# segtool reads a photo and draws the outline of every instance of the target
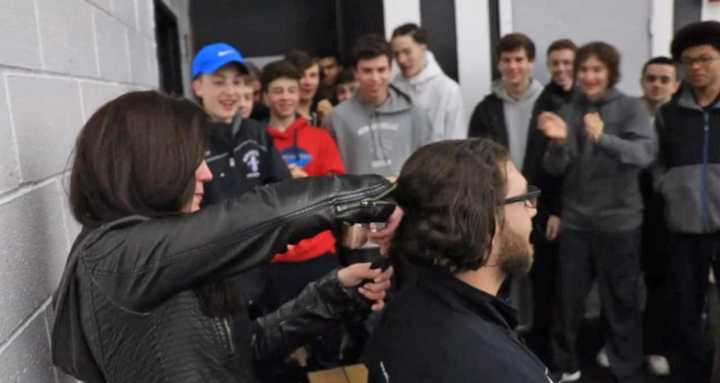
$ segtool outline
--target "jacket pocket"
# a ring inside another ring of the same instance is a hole
[[[702,233],[700,183],[701,169],[701,165],[688,165],[690,166],[674,167],[669,169],[663,176],[662,182],[660,185],[660,191],[666,203],[665,208],[665,216],[668,226],[672,231],[688,233]]]

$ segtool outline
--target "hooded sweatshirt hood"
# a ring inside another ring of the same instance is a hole
[[[436,60],[433,53],[427,50],[425,57],[425,67],[417,74],[410,78],[405,78],[400,72],[396,78],[398,81],[403,80],[411,86],[421,86],[426,83],[444,74]]]
[[[465,113],[463,100],[459,85],[445,74],[437,62],[432,52],[426,51],[425,66],[417,75],[407,79],[400,72],[393,80],[393,84],[402,91],[410,95],[416,105],[427,112],[432,122],[433,131],[432,140],[436,141],[446,139],[463,139],[467,137],[467,118]]]
[[[524,94],[518,99],[511,97],[503,85],[501,80],[497,80],[493,83],[492,90],[493,94],[503,101],[503,108],[508,136],[509,148],[512,160],[518,168],[522,168],[526,151],[529,127],[533,109],[535,102],[542,92],[543,87],[538,80],[531,79],[530,84]]]

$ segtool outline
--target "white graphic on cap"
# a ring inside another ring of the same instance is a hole
[[[218,56],[221,57],[225,56],[232,53],[234,51],[230,50],[225,50],[217,53]]]

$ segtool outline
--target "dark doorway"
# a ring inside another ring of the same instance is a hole
[[[674,1],[674,31],[677,32],[677,30],[688,24],[700,21],[702,12],[702,2],[698,1]]]
[[[490,65],[492,72],[492,79],[495,80],[501,77],[497,67],[496,62],[495,51],[500,38],[500,15],[499,0],[489,0],[490,44],[490,51],[488,56],[490,60]]]
[[[190,9],[195,51],[212,42],[224,41],[235,46],[247,57],[281,56],[291,49],[302,49],[314,54],[337,51],[342,59],[346,59],[352,46],[357,37],[366,33],[383,33],[383,0],[266,0],[262,1],[216,0],[192,0]]]
[[[179,95],[183,95],[180,46],[177,20],[174,14],[159,0],[154,0],[155,12],[155,22],[158,60],[159,66],[160,89],[169,94]]]
[[[372,33],[385,36],[384,22],[383,0],[335,0],[335,4],[337,12],[338,38],[338,45],[336,48],[343,61],[347,63],[350,59],[350,55],[353,45],[357,38],[365,34]]]
[[[420,0],[421,23],[428,33],[428,44],[429,48],[434,54],[437,61],[447,76],[457,81],[458,77],[457,46],[455,11],[455,0],[438,1],[434,0]]]
[[[336,28],[334,0],[274,0],[252,1],[224,0],[191,0],[190,14],[194,35],[194,46],[196,51],[208,44],[222,41],[233,45],[246,57],[270,56],[283,55],[291,49],[301,49],[313,53],[333,49],[336,45]]]

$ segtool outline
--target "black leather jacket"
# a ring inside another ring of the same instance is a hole
[[[366,301],[340,285],[334,273],[310,285],[295,299],[274,312],[251,322],[248,317],[212,318],[203,313],[195,288],[212,279],[232,277],[267,260],[286,246],[321,231],[334,228],[342,221],[355,222],[381,221],[387,219],[394,206],[374,201],[390,189],[389,183],[380,176],[345,176],[295,180],[258,188],[237,199],[205,208],[197,213],[162,219],[129,217],[83,233],[75,243],[54,301],[56,316],[53,331],[53,362],[66,372],[86,382],[256,382],[252,362],[287,354],[310,338],[350,317],[363,318],[369,307]]]

